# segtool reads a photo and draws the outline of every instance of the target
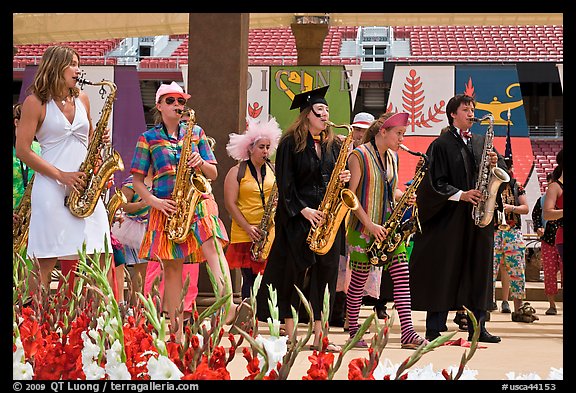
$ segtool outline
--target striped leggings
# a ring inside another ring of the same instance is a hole
[[[395,306],[400,320],[401,332],[401,344],[411,343],[419,337],[413,327],[411,311],[411,299],[409,281],[409,271],[407,258],[404,252],[394,256],[388,270],[393,281],[393,294]],[[346,305],[350,337],[353,338],[359,329],[359,325],[358,321],[362,300],[363,289],[369,275],[369,271],[362,272],[352,269],[351,274],[351,280],[348,289],[346,300]]]

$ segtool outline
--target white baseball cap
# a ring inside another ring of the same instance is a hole
[[[373,115],[369,113],[365,112],[358,112],[360,113],[356,114],[351,125],[353,127],[357,127],[365,129],[369,128],[372,123],[375,119]]]

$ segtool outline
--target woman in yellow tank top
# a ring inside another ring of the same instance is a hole
[[[230,133],[230,140],[226,147],[228,155],[240,162],[228,171],[224,184],[224,196],[225,206],[232,219],[230,239],[230,243],[226,252],[226,256],[230,269],[241,269],[242,277],[242,286],[241,293],[243,299],[249,298],[251,288],[258,273],[263,273],[267,260],[254,261],[251,255],[251,249],[252,243],[261,239],[262,233],[259,227],[269,198],[275,182],[275,176],[273,168],[269,161],[269,157],[275,152],[282,131],[273,117],[267,122],[260,123],[249,119],[246,132],[242,134]]]

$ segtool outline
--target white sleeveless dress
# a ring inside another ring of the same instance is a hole
[[[36,173],[31,196],[31,213],[27,253],[30,257],[44,258],[75,259],[85,241],[87,254],[91,254],[97,251],[104,253],[104,244],[108,243],[108,250],[112,252],[107,214],[103,201],[99,200],[93,214],[86,218],[78,218],[72,215],[64,203],[65,196],[70,193],[70,189],[54,179]],[[89,123],[85,107],[79,98],[75,98],[75,115],[72,125],[52,99],[46,105],[46,114],[42,127],[36,132],[36,137],[40,144],[42,158],[61,170],[66,172],[77,171],[86,157],[89,131]]]

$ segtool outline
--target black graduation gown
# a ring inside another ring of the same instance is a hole
[[[476,226],[472,217],[472,203],[451,201],[447,199],[460,190],[466,191],[475,187],[478,169],[485,140],[484,136],[474,134],[471,140],[473,155],[453,128],[448,132],[444,133],[430,144],[426,155],[430,158],[429,168],[417,194],[417,200],[422,232],[414,234],[414,244],[410,260],[410,282],[413,310],[444,311],[461,309],[463,305],[471,309],[487,310],[492,301],[493,231],[493,224],[482,228]],[[505,169],[505,164],[501,156],[497,165]]]
[[[327,153],[325,144],[322,145],[322,160],[317,156],[312,138],[309,133],[306,147],[302,152],[294,153],[295,141],[293,137],[282,138],[277,150],[275,165],[279,196],[275,219],[275,239],[272,245],[257,297],[257,316],[263,322],[269,315],[268,299],[269,295],[268,284],[272,285],[277,291],[280,318],[292,317],[290,305],[298,309],[299,298],[294,288],[295,284],[302,290],[313,307],[315,319],[320,319],[324,287],[327,282],[330,292],[331,306],[335,295],[339,258],[344,246],[343,224],[340,226],[333,245],[329,252],[324,255],[316,255],[309,247],[306,240],[312,224],[299,212],[305,207],[318,208],[323,198],[338,156],[340,151],[341,142],[337,139]],[[304,278],[310,283],[308,289],[304,292]]]

